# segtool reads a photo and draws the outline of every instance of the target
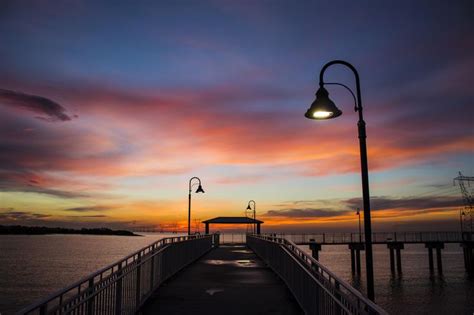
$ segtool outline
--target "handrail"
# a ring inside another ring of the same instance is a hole
[[[33,313],[46,314],[60,314],[74,312],[74,314],[100,314],[105,310],[110,314],[134,313],[158,285],[185,266],[219,243],[219,235],[198,235],[164,238],[144,247],[72,284],[21,310],[18,314],[29,314]],[[122,289],[122,281],[126,286]],[[131,296],[136,296],[132,300]],[[179,251],[178,255],[174,252]]]
[[[372,233],[372,244],[385,244],[390,242],[417,243],[435,242],[454,243],[458,243],[474,241],[474,232],[446,231],[436,231],[432,232],[376,232]],[[364,240],[364,233],[334,232],[329,233],[285,233],[267,234],[265,235],[276,236],[289,239],[298,244],[314,242],[322,244],[332,244],[336,245],[352,243],[358,243]]]
[[[301,249],[292,241],[282,238],[266,235],[252,235],[247,237],[249,247],[257,253],[286,283],[306,313],[313,314],[388,314],[384,310],[364,296],[349,284]]]

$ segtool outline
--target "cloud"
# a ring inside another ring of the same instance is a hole
[[[449,211],[463,206],[462,198],[451,196],[433,196],[415,197],[411,196],[396,198],[384,196],[378,197],[371,197],[371,210],[377,212],[377,216],[381,218],[411,216],[423,214],[431,214]],[[320,218],[337,220],[342,219],[350,219],[354,217],[354,212],[356,208],[362,208],[363,203],[361,198],[353,198],[344,200],[305,200],[289,201],[275,206],[282,207],[282,209],[270,210],[261,216],[266,217],[275,217],[292,219],[313,218]],[[322,204],[330,205],[333,208],[316,207]],[[306,206],[301,208],[288,206],[295,205]]]
[[[85,206],[83,207],[76,207],[65,209],[65,211],[76,212],[92,212],[101,211],[105,211],[110,209],[110,207],[100,206]]]
[[[402,198],[380,197],[371,197],[371,210],[377,211],[393,209],[402,210],[422,210],[442,208],[458,208],[464,205],[461,199],[462,198],[450,196],[428,196],[424,197],[406,197]],[[358,207],[362,208],[362,198],[353,198],[342,202],[349,208],[354,209]]]
[[[33,179],[28,177],[33,175],[27,171],[23,172],[1,172],[0,168],[0,192],[22,192],[43,194],[61,198],[85,198],[90,196],[85,193],[81,192],[58,189],[42,186],[38,180],[33,178]]]
[[[109,216],[105,215],[97,214],[99,215],[90,215],[74,216],[68,216],[68,218],[104,218]]]
[[[292,208],[294,209],[272,210],[267,211],[264,215],[266,217],[274,217],[297,218],[309,218],[313,217],[318,218],[323,218],[340,216],[348,213],[345,211],[340,211],[329,209],[324,209],[304,208],[298,209],[300,208]]]
[[[5,212],[1,213],[0,214],[0,220],[36,220],[51,217],[51,215],[44,214],[31,212],[19,211],[15,211],[10,209]]]
[[[56,121],[67,121],[71,120],[71,117],[65,113],[66,111],[64,107],[57,103],[47,98],[41,96],[26,94],[21,92],[15,91],[10,90],[0,89],[0,104],[2,104],[25,109],[46,116],[46,117],[43,116],[37,117],[44,120],[53,122]]]

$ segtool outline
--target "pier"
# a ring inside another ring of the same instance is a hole
[[[289,314],[299,314],[303,312],[283,281],[250,250],[244,244],[236,245],[224,245],[209,252],[193,264],[178,274],[165,285],[157,290],[141,310],[142,314],[221,314],[266,314],[270,313]]]
[[[446,244],[455,243],[463,248],[464,264],[466,271],[470,273],[474,273],[474,233],[470,232],[385,232],[381,233],[372,233],[372,244],[381,244],[386,245],[390,256],[390,268],[392,273],[402,273],[402,251],[405,247],[405,244],[423,244],[427,250],[427,263],[431,272],[434,272],[435,268],[433,253],[436,252],[436,268],[439,274],[443,272],[442,257],[442,251]],[[299,245],[308,245],[312,252],[312,256],[317,260],[319,259],[319,253],[322,249],[323,245],[346,245],[351,252],[351,269],[353,273],[361,274],[361,267],[360,252],[364,250],[364,243],[360,241],[364,239],[364,234],[354,233],[319,233],[315,234],[272,234],[273,236],[288,239]]]
[[[240,244],[222,246],[220,234],[185,236],[162,239],[89,276],[22,310],[19,314],[82,314],[86,315],[101,314],[121,315],[126,314],[164,314],[175,313],[184,314],[191,313],[220,314],[224,313],[235,314],[277,312],[287,314],[305,313],[310,314],[386,314],[386,312],[328,269],[290,240],[268,235],[246,235]]]

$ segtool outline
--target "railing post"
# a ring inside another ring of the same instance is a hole
[[[122,313],[122,279],[123,281],[122,274],[122,262],[120,262],[118,266],[117,277],[116,287],[115,298],[115,314],[117,315],[121,315]]]
[[[341,307],[339,303],[341,302],[341,296],[339,292],[340,292],[340,286],[339,282],[336,282],[335,285],[335,295],[336,301],[335,303],[336,305],[334,314],[341,314]]]
[[[154,244],[151,254],[152,255],[151,260],[151,264],[150,281],[150,291],[154,289],[155,286],[154,285],[155,267],[155,256],[154,254],[156,250],[155,246]]]
[[[140,304],[141,296],[141,257],[142,253],[140,252],[138,255],[137,261],[136,278],[137,276],[136,283],[136,307],[137,309]]]
[[[93,314],[94,302],[93,292],[94,282],[94,278],[90,278],[88,284],[88,292],[87,294],[88,298],[87,309],[87,313],[88,315],[92,315]]]
[[[47,313],[47,303],[46,303],[42,305],[41,306],[39,312],[40,315],[46,315]]]

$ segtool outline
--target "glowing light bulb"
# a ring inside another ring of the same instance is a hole
[[[328,118],[332,116],[333,114],[333,112],[323,111],[316,111],[313,113],[313,117],[316,118]]]

